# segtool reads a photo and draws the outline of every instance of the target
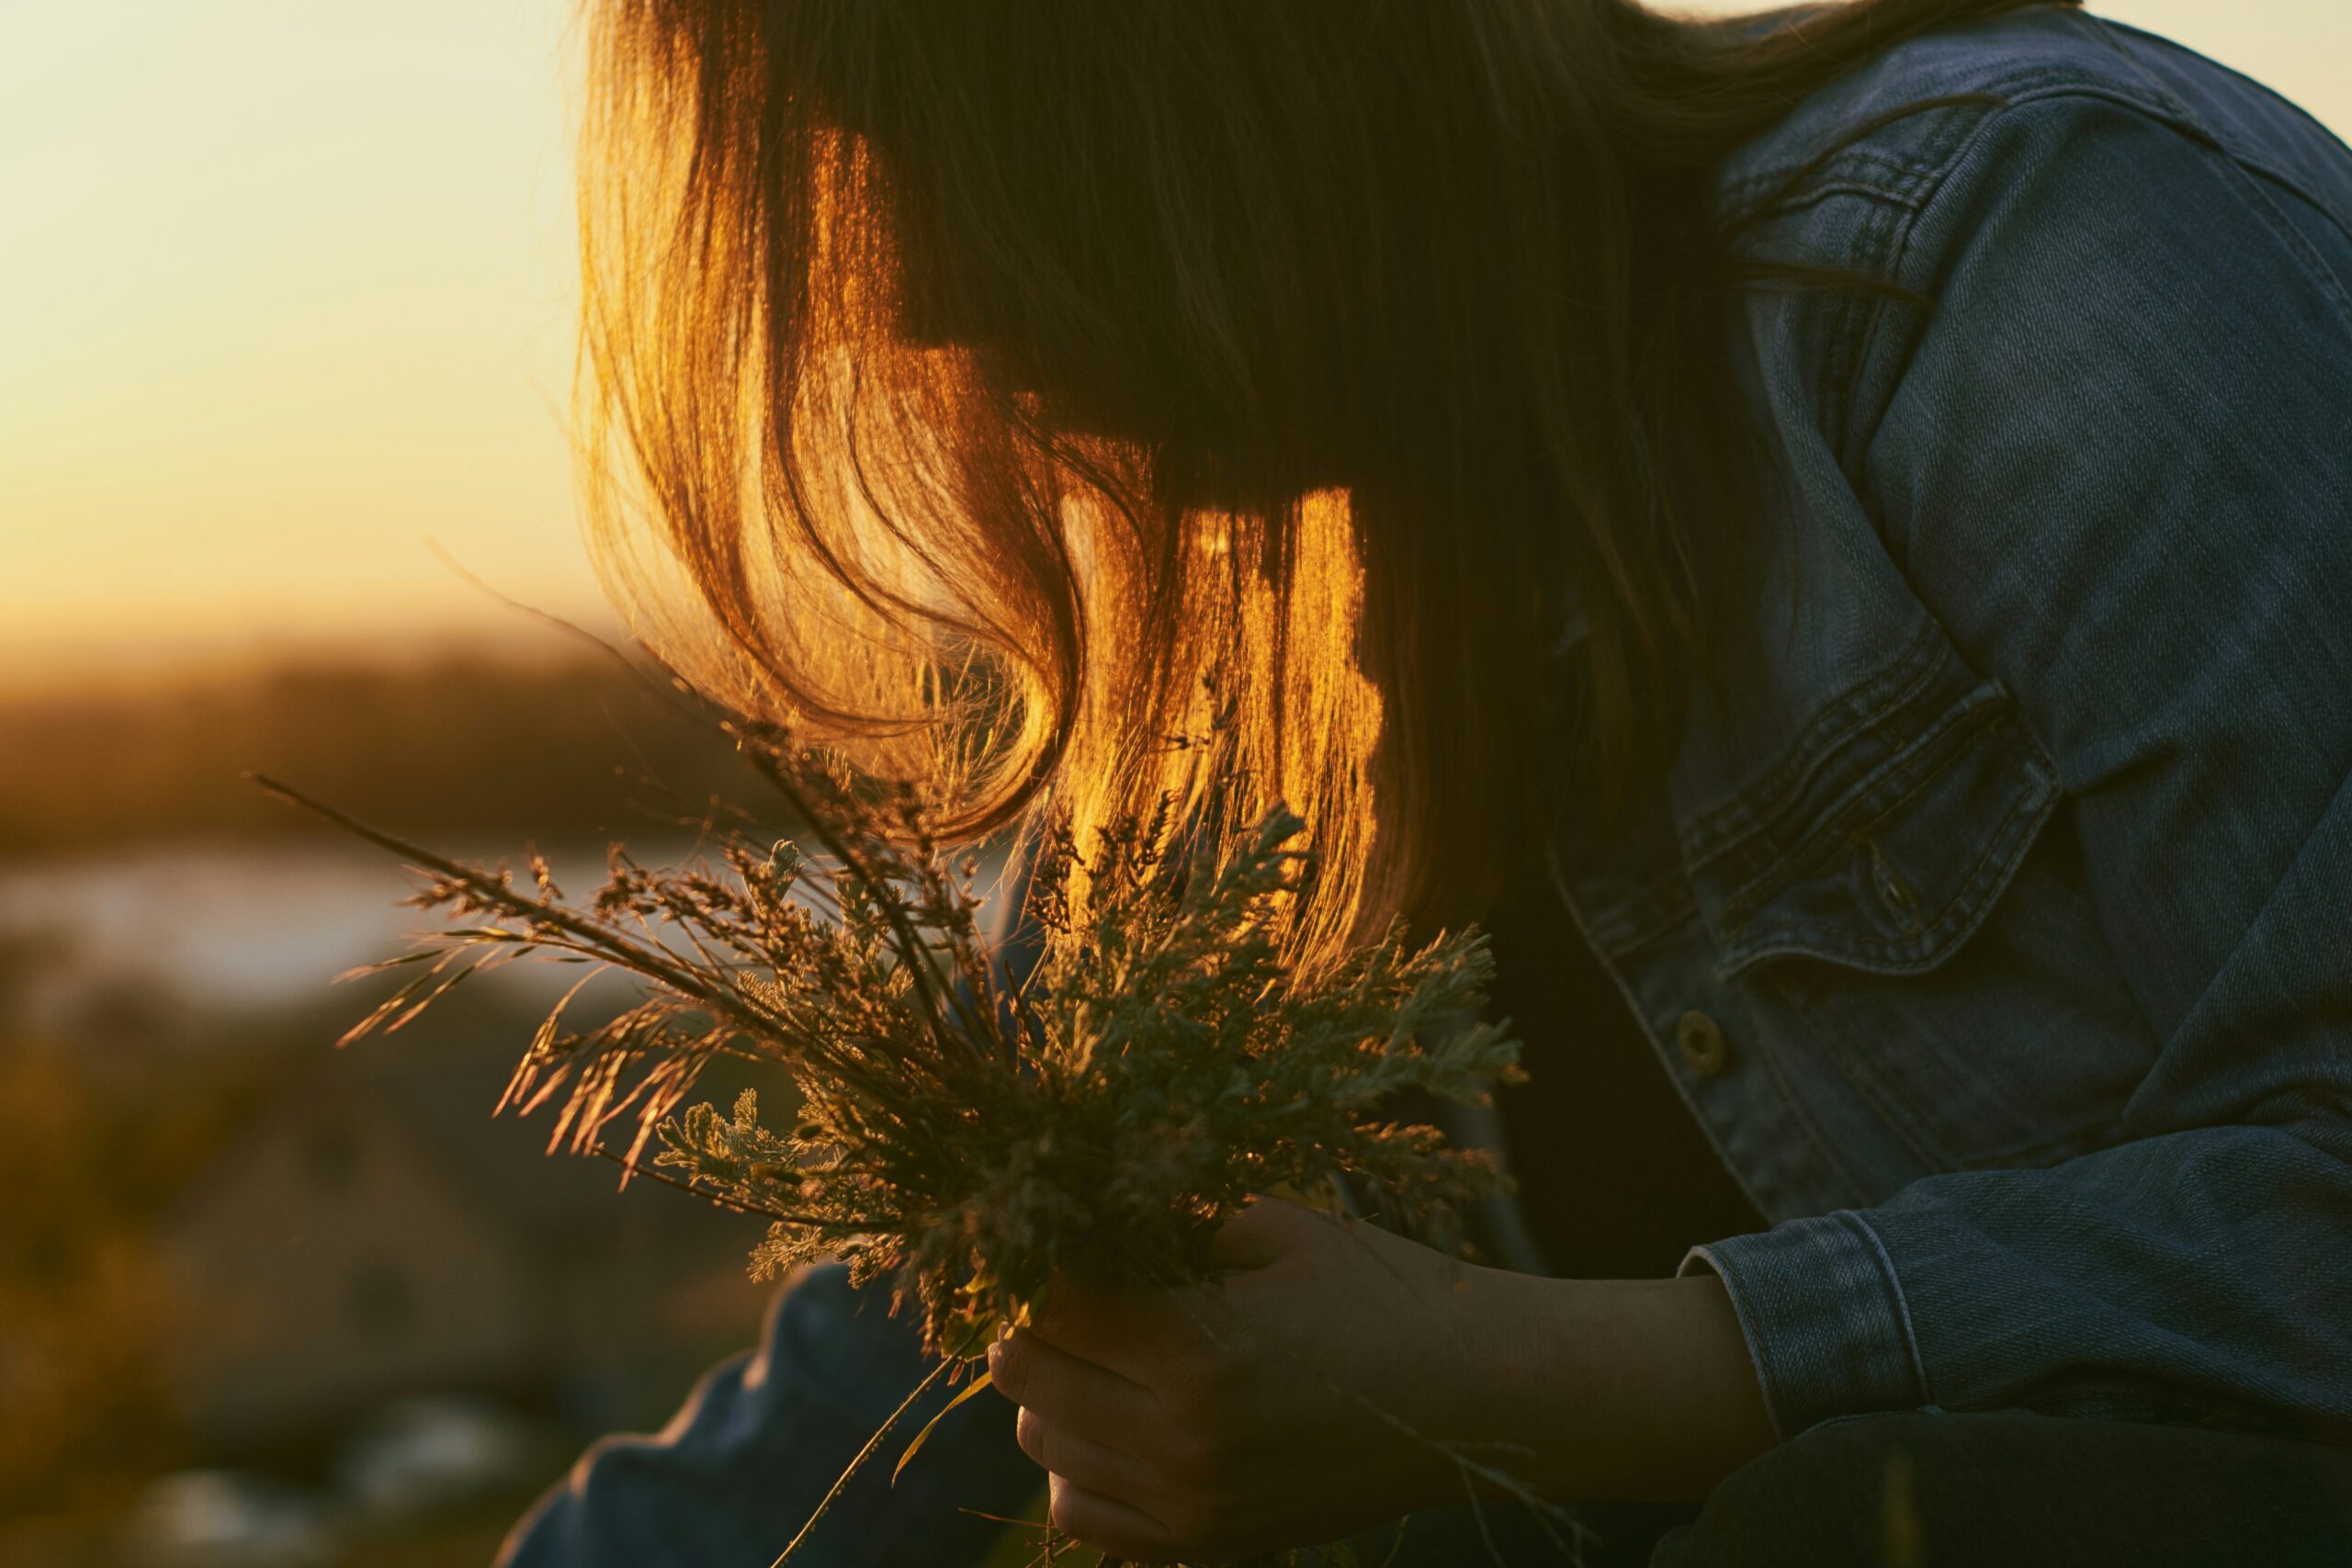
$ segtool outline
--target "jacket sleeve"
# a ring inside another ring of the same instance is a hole
[[[760,1348],[714,1368],[662,1432],[600,1439],[512,1531],[497,1560],[498,1568],[693,1568],[770,1562],[814,1516],[831,1487],[930,1369],[913,1328],[889,1314],[886,1291],[854,1289],[839,1264],[810,1269],[776,1294]],[[893,1459],[953,1395],[943,1386],[907,1413],[893,1442],[847,1484],[794,1561],[817,1568],[904,1562],[956,1568],[982,1562],[1003,1531],[992,1519],[1024,1514],[1042,1491],[1042,1477],[1013,1443],[1012,1406],[995,1397],[975,1400],[944,1416],[922,1451],[893,1483]]]
[[[2122,1143],[2045,1169],[1975,1169],[1922,1179],[1878,1207],[1797,1221],[1694,1252],[1725,1280],[1784,1435],[1834,1416],[1897,1408],[2031,1405],[2064,1387],[2132,1391],[2078,1414],[2220,1414],[2289,1429],[2352,1433],[2352,241],[2344,228],[2352,168],[2318,200],[2226,153],[2190,127],[2090,92],[2018,101],[1990,115],[1917,217],[1903,252],[1903,281],[1936,299],[1932,311],[1882,317],[1880,347],[1902,365],[1855,479],[1893,557],[1969,661],[2006,684],[2059,773],[2097,918],[2162,1049],[2122,1112]]]

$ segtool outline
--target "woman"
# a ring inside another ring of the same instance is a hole
[[[1503,1111],[1524,1190],[1521,1267],[1456,1269],[1408,1240],[1264,1202],[1227,1228],[1225,1282],[1187,1298],[1070,1286],[991,1359],[1063,1529],[1119,1557],[1205,1561],[1334,1538],[1463,1496],[1441,1438],[1557,1500],[1703,1503],[1656,1549],[1659,1563],[2352,1561],[2352,154],[2290,105],[2177,47],[2052,4],[1855,0],[1732,24],[1668,20],[1623,0],[1137,0],[1136,4],[607,0],[588,208],[597,403],[665,547],[615,556],[631,592],[691,591],[670,648],[703,681],[900,764],[950,732],[969,830],[1009,823],[1045,795],[1091,819],[1169,790],[1200,800],[1213,764],[1303,808],[1325,853],[1302,942],[1329,945],[1400,908],[1425,924],[1494,919],[1532,1078]],[[824,1454],[807,1391],[887,1383],[833,1358],[904,1354],[823,1278],[786,1299],[768,1360],[725,1373],[666,1439],[602,1450],[516,1539],[514,1561],[696,1560],[789,1529]],[[1004,1512],[1027,1482],[977,1418],[930,1483]],[[900,1509],[831,1561],[955,1561]],[[1232,757],[1168,746],[1216,705]],[[1603,1519],[1600,1551],[1638,1562],[1645,1532]],[[1472,1556],[1408,1529],[1408,1551]]]

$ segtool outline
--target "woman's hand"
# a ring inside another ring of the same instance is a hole
[[[1336,1539],[1429,1504],[1464,1496],[1462,1476],[1435,1441],[1479,1442],[1484,1411],[1476,1391],[1512,1376],[1532,1344],[1517,1277],[1468,1267],[1383,1231],[1276,1201],[1261,1201],[1226,1223],[1214,1240],[1216,1286],[1174,1291],[1119,1290],[1071,1280],[1057,1282],[1035,1326],[999,1343],[989,1356],[994,1385],[1023,1406],[1017,1427],[1022,1449],[1052,1474],[1052,1520],[1064,1531],[1113,1554],[1147,1561],[1219,1560]]]
[[[1721,1283],[1711,1275],[1658,1281],[1566,1281],[1469,1267],[1374,1227],[1264,1199],[1227,1222],[1215,1240],[1217,1284],[1180,1290],[1125,1290],[1073,1279],[1057,1281],[1036,1322],[990,1349],[994,1386],[1020,1404],[1019,1443],[1051,1475],[1052,1521],[1061,1530],[1111,1554],[1147,1562],[1216,1561],[1332,1540],[1433,1504],[1462,1499],[1469,1481],[1455,1452],[1549,1497],[1690,1499],[1774,1440],[1743,1340]]]

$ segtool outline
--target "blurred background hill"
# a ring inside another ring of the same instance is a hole
[[[265,795],[240,776],[264,772],[407,834],[587,841],[641,832],[665,810],[741,789],[747,777],[714,729],[667,700],[671,694],[596,654],[527,661],[453,649],[401,665],[345,657],[85,690],[54,689],[0,695],[0,858],[18,862],[71,860],[190,840],[252,845],[328,836],[334,831]]]

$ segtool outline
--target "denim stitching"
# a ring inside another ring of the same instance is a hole
[[[2037,790],[2029,786],[2017,796],[1938,922],[1920,940],[1900,942],[1859,936],[1849,928],[1808,921],[1789,921],[1774,929],[1775,942],[1812,940],[1815,946],[1759,945],[1743,952],[1737,943],[1727,943],[1716,974],[1726,979],[1770,957],[1800,953],[1881,973],[1917,974],[1936,966],[1986,918],[2023,861],[2033,837],[2055,810],[2063,794],[2053,786]],[[1877,965],[1900,966],[1879,971]]]
[[[1909,1311],[1907,1298],[1887,1249],[1863,1214],[1850,1210],[1841,1213],[1839,1217],[1862,1235],[1883,1270],[1885,1283],[1893,1297],[1905,1350],[1908,1352],[1921,1401],[1929,1404],[1936,1403]]]
[[[1889,818],[1966,754],[1968,745],[1979,732],[1998,724],[2011,707],[2007,694],[1986,685],[1973,686],[1932,716],[1928,723],[1823,807],[1759,868],[1736,884],[1719,899],[1718,918],[1736,931],[1783,889],[1807,878],[1874,827]],[[1736,856],[1719,857],[1737,864]]]
[[[1850,186],[1855,193],[1905,206],[1932,198],[1931,189],[1950,171],[1950,158],[1931,140],[1936,130],[1933,116],[1965,121],[1974,110],[1979,123],[2004,111],[1991,106],[1938,103],[1911,118],[1894,121],[1872,134],[1883,138],[1928,119],[1927,144],[1917,157],[1865,141],[1841,150],[1814,173],[1815,180],[1837,169],[1839,182]],[[1745,225],[1807,200],[1814,191],[1814,179],[1798,185],[1768,209],[1752,205],[1798,175],[1804,165],[1798,160],[1740,177],[1718,190],[1718,204],[1724,223]],[[2007,98],[2008,106],[2066,85],[2115,90],[2072,63],[2028,66],[1974,86],[1956,87],[1951,91]],[[1924,182],[1928,189],[1870,185],[1849,164],[1876,163],[1905,180]]]
[[[1747,924],[1785,889],[1805,882],[1857,847],[1871,830],[1891,820],[1966,756],[1969,744],[1980,731],[1998,722],[2002,711],[1998,702],[1962,700],[1952,705],[1876,769],[1849,786],[1846,794],[1815,814],[1811,824],[1772,863],[1722,897],[1718,914],[1734,930]]]
[[[1931,616],[1923,616],[1919,629],[1898,655],[1826,702],[1757,782],[1695,818],[1680,837],[1686,862],[1693,871],[1712,864],[1792,807],[1805,781],[1821,769],[1859,733],[1909,702],[1936,675],[1946,653],[1941,628]],[[1880,689],[1897,681],[1903,683],[1891,696],[1878,696]]]

